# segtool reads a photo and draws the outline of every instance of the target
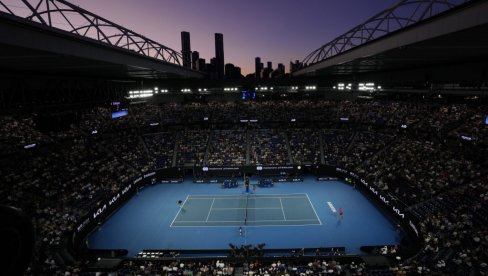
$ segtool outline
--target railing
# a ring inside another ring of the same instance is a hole
[[[66,31],[81,37],[89,38],[108,45],[132,51],[138,54],[178,65],[182,65],[180,61],[182,57],[181,53],[174,50],[144,36],[101,17],[68,2],[63,0],[0,0],[0,13],[4,13],[23,18],[29,21],[38,23],[48,27],[54,28]]]
[[[302,69],[308,65],[314,64],[340,54],[351,49],[377,39],[386,35],[445,12],[457,6],[475,0],[401,0],[400,2],[374,16],[365,22],[357,26],[317,49],[304,58],[301,64]]]

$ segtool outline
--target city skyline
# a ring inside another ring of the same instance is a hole
[[[398,0],[372,0],[368,1],[346,0],[335,0],[325,1],[317,0],[295,1],[288,0],[250,1],[221,1],[213,0],[205,1],[189,0],[185,1],[171,0],[144,0],[140,1],[120,0],[72,0],[71,2],[85,9],[161,43],[181,53],[181,32],[185,31],[191,33],[191,51],[199,51],[199,56],[208,61],[215,57],[215,33],[222,33],[225,38],[224,46],[225,62],[241,67],[243,76],[255,72],[255,57],[261,57],[263,62],[282,63],[286,65],[286,72],[289,72],[289,62],[302,59],[317,48],[385,9],[398,2]]]

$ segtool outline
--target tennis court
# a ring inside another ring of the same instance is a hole
[[[125,204],[95,231],[90,236],[88,243],[91,249],[104,249],[123,248],[129,250],[129,255],[133,256],[144,249],[181,250],[204,250],[227,249],[229,244],[239,245],[266,243],[266,248],[274,249],[330,247],[345,246],[347,253],[361,254],[360,247],[366,245],[397,244],[402,240],[394,224],[358,190],[340,181],[317,182],[314,177],[310,176],[300,183],[280,183],[272,188],[261,188],[249,195],[242,189],[222,189],[221,185],[194,183],[189,179],[183,183],[148,185]],[[344,219],[339,219],[337,212],[333,212],[331,205],[337,209],[341,206],[345,211]],[[183,201],[182,207],[175,203],[179,200]],[[244,223],[247,208],[247,224]],[[239,227],[243,227],[243,234],[239,232]]]
[[[171,227],[212,227],[259,226],[293,226],[316,225],[322,225],[322,224],[307,194],[286,194],[246,195],[188,195],[182,206],[173,220]]]

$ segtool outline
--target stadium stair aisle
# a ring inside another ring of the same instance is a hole
[[[322,134],[319,133],[318,138],[319,138],[319,142],[320,156],[321,164],[325,164],[325,160],[324,149],[323,139]]]
[[[203,163],[202,165],[207,165],[208,163],[209,152],[210,150],[212,139],[213,139],[214,131],[212,130],[209,134],[209,135],[205,152]]]
[[[353,146],[355,142],[358,132],[354,131],[354,132],[349,144],[346,149],[345,152],[348,153]]]
[[[381,149],[377,151],[368,158],[362,161],[357,167],[358,169],[366,164],[376,156],[382,153],[386,150],[390,148],[397,140],[397,137],[396,137],[393,139],[382,148]]]
[[[249,165],[250,163],[250,154],[251,150],[250,139],[250,135],[249,130],[246,130],[246,165]]]
[[[110,155],[114,157],[117,161],[131,169],[139,172],[139,170],[137,169],[124,159],[122,156],[111,150],[102,143],[98,144],[99,148],[103,150]]]
[[[142,136],[138,136],[139,140],[142,144],[144,148],[146,153],[148,156],[149,159],[150,153],[145,142],[144,143],[144,138],[143,140]]]
[[[181,138],[182,132],[177,132],[176,135],[175,139],[175,143],[173,152],[172,165],[174,167],[176,167],[177,163],[177,158],[179,143],[181,142]]]
[[[287,150],[288,154],[288,159],[291,165],[292,163],[293,165],[294,161],[292,157],[292,154],[289,141],[288,136],[286,132],[283,132],[283,133],[285,140]]]

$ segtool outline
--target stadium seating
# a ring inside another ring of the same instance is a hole
[[[397,263],[386,269],[375,270],[363,264],[299,263],[278,263],[244,267],[244,274],[277,275],[284,271],[294,275],[302,273],[321,275],[332,269],[334,273],[353,273],[367,275],[388,275],[421,271],[454,275],[460,271],[487,272],[488,220],[487,159],[488,127],[483,123],[488,111],[486,106],[478,105],[390,101],[316,101],[303,101],[190,104],[138,105],[130,108],[130,115],[113,121],[107,108],[97,107],[83,114],[81,122],[69,130],[55,133],[40,133],[35,127],[33,115],[0,116],[0,193],[1,203],[19,207],[32,217],[38,238],[35,256],[29,271],[34,274],[78,273],[83,265],[66,265],[61,255],[63,246],[76,221],[83,217],[106,196],[140,173],[154,169],[175,166],[222,166],[308,164],[322,164],[337,165],[359,173],[399,200],[421,220],[421,230],[426,240],[423,248],[416,257]],[[156,262],[126,261],[118,273],[151,273],[175,267],[182,273],[215,270],[231,276],[235,268],[227,264],[179,262],[169,265]],[[321,128],[303,127],[298,128],[289,124],[291,119],[322,123]],[[239,120],[244,119],[259,118],[259,122],[251,127],[241,127]],[[192,126],[201,123],[206,116],[214,127]],[[149,123],[156,121],[161,125],[155,129],[148,128]],[[31,148],[23,148],[32,144],[37,144]],[[340,120],[347,117],[347,122]]]

